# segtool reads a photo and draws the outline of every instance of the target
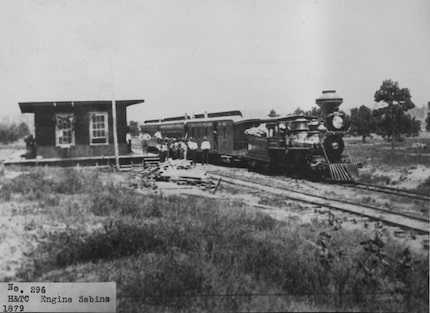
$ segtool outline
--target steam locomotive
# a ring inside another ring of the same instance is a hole
[[[323,91],[322,96],[315,100],[321,111],[321,116],[294,115],[283,117],[275,117],[263,119],[244,119],[240,111],[233,111],[199,114],[192,116],[185,116],[145,121],[140,130],[153,136],[149,143],[149,149],[156,150],[157,143],[166,138],[187,139],[192,137],[199,145],[205,136],[211,142],[210,160],[215,163],[228,163],[245,162],[249,169],[281,174],[282,173],[293,175],[335,180],[351,180],[358,176],[358,164],[353,163],[344,143],[343,138],[348,129],[345,113],[338,111],[340,104],[344,101],[333,90]]]
[[[353,162],[345,146],[343,138],[349,127],[347,122],[345,113],[339,111],[339,107],[343,100],[332,90],[327,90],[315,101],[321,110],[321,117],[309,116],[291,116],[262,120],[259,127],[247,130],[248,149],[247,158],[249,168],[271,172],[281,173],[342,181],[352,180],[358,176],[358,164]]]

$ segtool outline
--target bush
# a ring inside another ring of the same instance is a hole
[[[28,135],[29,133],[29,129],[26,123],[23,122],[19,124],[13,123],[7,124],[3,124],[5,123],[0,124],[0,143],[5,144],[7,144],[15,141]]]
[[[45,195],[52,193],[53,182],[46,180],[44,175],[42,171],[38,170],[28,173],[22,174],[3,184],[0,195],[3,199],[7,200],[11,199],[12,194],[19,193],[23,195],[25,199],[30,200],[37,200],[41,199]]]
[[[430,194],[430,177],[427,178],[427,179],[416,188],[416,191],[421,193],[425,195],[426,194]]]
[[[105,187],[100,192],[93,195],[92,198],[92,203],[90,210],[95,216],[109,216],[113,214],[130,215],[136,218],[151,217],[161,217],[162,215],[161,211],[156,199],[153,198],[149,199],[142,195],[137,195],[131,190],[116,187],[111,185]]]
[[[66,194],[75,194],[84,193],[93,194],[102,189],[102,184],[97,175],[92,172],[85,173],[74,169],[37,169],[26,173],[23,173],[16,177],[5,182],[0,190],[0,198],[6,200],[10,200],[13,194],[21,194],[25,200],[43,200],[53,193]],[[52,199],[47,199],[48,204]]]
[[[171,250],[168,254],[164,254],[158,255],[156,259],[152,258],[145,266],[149,270],[145,270],[143,277],[135,277],[125,283],[122,293],[128,297],[138,299],[143,303],[158,306],[173,306],[179,308],[189,304],[191,296],[197,295],[202,293],[207,294],[210,292],[210,287],[205,285],[205,281],[206,277],[203,263],[199,259],[192,255],[182,254]]]
[[[94,180],[89,177],[89,175],[83,175],[74,169],[63,169],[61,173],[60,179],[55,182],[54,188],[53,188],[55,192],[65,194],[72,194],[81,193],[85,191],[85,187],[89,186]],[[89,179],[86,183],[84,179]]]
[[[65,232],[51,233],[47,235],[49,243],[41,247],[38,255],[35,259],[35,266],[36,272],[40,274],[48,269],[61,268],[73,264],[89,262],[96,262],[100,260],[111,260],[129,256],[136,253],[147,252],[153,252],[164,253],[172,248],[185,252],[196,251],[199,249],[199,245],[196,234],[191,231],[185,232],[182,226],[171,222],[159,223],[149,223],[137,220],[133,218],[126,219],[112,220],[105,223],[104,228],[89,234],[84,231],[75,229],[69,229]]]

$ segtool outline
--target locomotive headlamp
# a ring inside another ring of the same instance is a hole
[[[334,116],[332,120],[332,124],[334,128],[339,129],[341,129],[343,126],[344,122],[342,118],[343,117],[338,116]]]
[[[339,149],[339,143],[337,142],[332,142],[331,145],[332,149],[336,150]]]

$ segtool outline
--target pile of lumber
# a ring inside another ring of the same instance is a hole
[[[151,166],[144,168],[141,172],[136,175],[132,181],[130,181],[130,186],[136,188],[147,188],[158,189],[156,182],[172,182],[182,186],[186,185],[189,186],[196,186],[204,190],[215,190],[217,184],[210,180],[205,171],[200,168],[195,168],[190,161],[184,160],[173,160],[169,159],[168,161],[161,163],[157,166]]]

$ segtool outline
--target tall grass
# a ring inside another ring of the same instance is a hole
[[[24,280],[57,281],[82,279],[83,272],[94,281],[117,281],[119,312],[173,312],[268,311],[314,310],[411,311],[428,311],[428,255],[414,255],[385,236],[376,227],[373,236],[366,236],[357,231],[334,230],[330,225],[315,223],[304,225],[277,221],[267,215],[254,213],[247,208],[234,205],[222,205],[212,200],[176,196],[144,195],[109,184],[102,184],[95,174],[76,172],[69,175],[53,175],[45,173],[33,173],[10,182],[10,193],[17,194],[21,188],[36,193],[42,189],[60,195],[71,193],[86,194],[89,202],[85,208],[76,212],[89,220],[93,217],[103,221],[102,227],[90,232],[82,228],[70,228],[64,231],[46,233],[46,239],[32,254],[31,266],[23,267],[17,278]],[[35,185],[30,178],[47,183]]]
[[[416,190],[417,192],[421,192],[423,194],[430,194],[430,177],[428,177],[423,183],[418,186],[417,186]]]
[[[415,166],[419,164],[426,166],[430,166],[430,158],[428,157],[429,149],[421,150],[412,149],[411,146],[412,142],[420,141],[426,143],[428,147],[430,144],[430,140],[426,139],[410,139],[402,143],[397,143],[395,149],[391,150],[390,144],[382,141],[374,140],[372,144],[362,144],[359,142],[351,142],[347,146],[349,152],[354,161],[358,162],[362,162],[373,167],[378,168],[400,167]]]
[[[9,202],[15,194],[15,200],[46,200],[49,195],[56,194],[66,194],[93,193],[102,188],[101,182],[98,178],[97,172],[93,171],[86,172],[73,169],[53,169],[37,168],[24,173],[12,179],[4,179],[1,186],[0,193],[0,198]]]

